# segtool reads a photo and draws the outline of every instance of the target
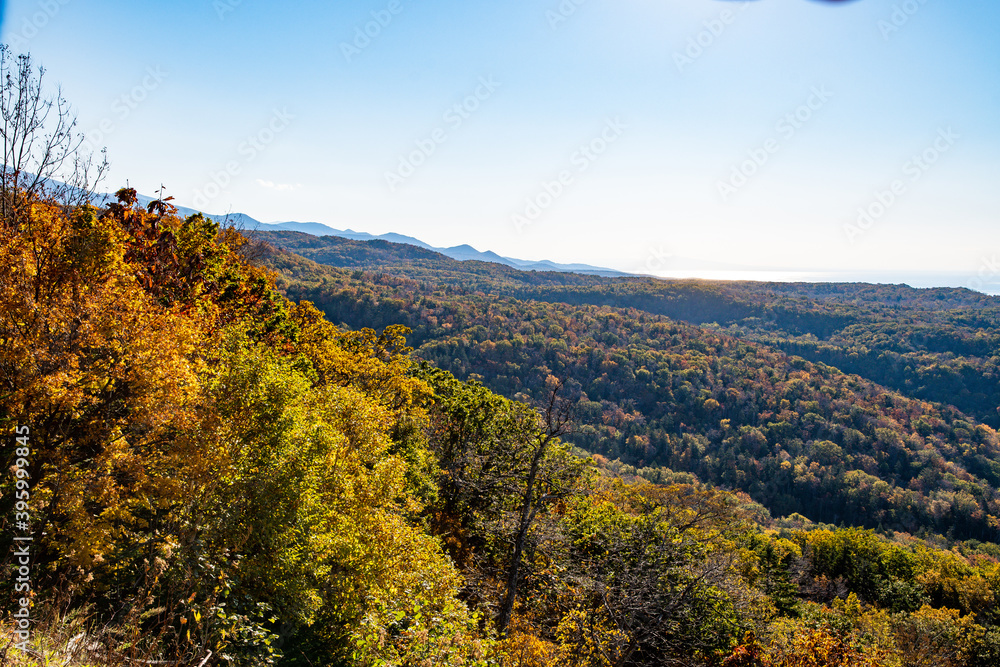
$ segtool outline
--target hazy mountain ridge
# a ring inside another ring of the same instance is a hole
[[[595,275],[622,276],[629,274],[611,269],[578,263],[570,264],[562,264],[545,260],[535,261],[504,257],[490,251],[480,251],[467,244],[444,248],[432,246],[414,237],[393,233],[374,235],[367,232],[358,232],[350,229],[338,230],[322,223],[293,221],[272,223],[263,223],[241,212],[230,214],[203,214],[217,221],[225,221],[243,230],[267,232],[274,231],[294,231],[320,237],[328,236],[360,241],[373,241],[378,240],[410,245],[437,252],[445,256],[461,261],[472,260],[497,263],[525,270],[569,272],[577,272]],[[178,207],[178,213],[185,216],[199,212],[186,207]],[[154,199],[147,197],[140,197],[140,203],[146,204]]]

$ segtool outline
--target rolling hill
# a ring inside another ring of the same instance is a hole
[[[653,479],[670,471],[692,473],[705,482],[744,491],[777,515],[799,513],[814,520],[992,541],[1000,538],[1000,443],[996,431],[999,300],[966,290],[917,290],[902,285],[713,283],[518,271],[508,266],[472,261],[461,262],[421,249],[378,241],[362,242],[281,232],[262,236],[275,246],[262,261],[283,276],[278,286],[291,298],[313,300],[331,320],[355,328],[407,324],[418,356],[461,377],[478,379],[495,391],[513,397],[542,399],[549,376],[565,379],[575,398],[578,427],[570,439],[578,446]]]

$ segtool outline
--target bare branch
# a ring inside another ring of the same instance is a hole
[[[84,136],[76,131],[78,118],[58,86],[51,96],[44,91],[44,67],[34,67],[29,54],[14,55],[9,46],[0,44],[0,132],[3,166],[0,176],[0,223],[12,226],[18,213],[40,196],[48,197],[66,206],[80,205],[92,199],[108,168],[105,150],[97,157],[82,150]]]

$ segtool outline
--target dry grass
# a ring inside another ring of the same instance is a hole
[[[160,660],[142,647],[140,632],[123,631],[121,627],[111,628],[95,624],[86,611],[82,610],[63,615],[55,612],[32,622],[31,634],[25,651],[17,647],[16,622],[12,619],[0,620],[0,665],[12,667],[121,667],[143,665],[179,666],[179,662]],[[209,655],[201,662],[202,666],[208,664]]]

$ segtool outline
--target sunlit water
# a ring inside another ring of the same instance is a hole
[[[787,282],[859,282],[881,284],[904,284],[917,288],[948,287],[963,287],[987,294],[1000,296],[1000,274],[980,276],[975,274],[951,273],[893,272],[842,272],[767,270],[714,270],[676,269],[656,272],[657,277],[669,278],[732,281]]]

